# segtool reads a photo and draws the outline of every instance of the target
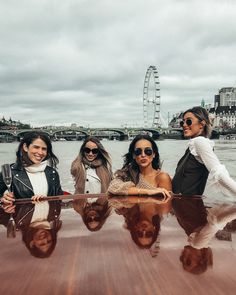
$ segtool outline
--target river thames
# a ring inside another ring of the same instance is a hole
[[[232,233],[231,241],[212,239],[210,245],[213,252],[213,265],[200,275],[192,274],[184,270],[180,262],[180,256],[187,241],[187,236],[178,223],[175,215],[171,214],[164,215],[161,221],[161,229],[158,239],[150,249],[140,249],[132,239],[123,216],[112,210],[105,223],[99,231],[92,232],[87,229],[80,215],[72,208],[63,208],[60,218],[62,225],[57,234],[56,246],[52,254],[46,259],[37,258],[30,254],[22,240],[21,231],[17,231],[14,239],[7,238],[5,226],[0,225],[0,234],[1,246],[0,257],[1,261],[0,278],[1,282],[0,293],[6,295],[26,295],[30,294],[43,295],[137,295],[183,295],[187,294],[202,295],[225,295],[234,295],[236,286],[236,233]],[[58,168],[63,189],[70,192],[74,191],[72,178],[70,174],[71,163],[77,155],[82,142],[78,141],[74,142],[53,142],[53,149],[60,161]],[[162,168],[172,176],[178,161],[185,151],[187,144],[187,140],[162,140],[157,142],[163,163]],[[236,142],[215,140],[215,152],[223,164],[225,164],[232,177],[236,180],[235,157]],[[120,168],[123,162],[122,156],[127,152],[130,141],[101,141],[111,155],[113,162],[113,171]],[[0,164],[13,163],[18,143],[0,143]],[[208,188],[205,193],[208,203],[222,203],[226,199],[220,192],[214,193]]]

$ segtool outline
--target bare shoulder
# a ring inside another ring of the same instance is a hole
[[[168,173],[167,173],[163,171],[159,171],[161,172],[157,175],[156,179],[157,183],[157,187],[161,187],[166,189],[170,191],[172,190],[172,184],[171,179]]]
[[[167,173],[163,171],[160,171],[157,175],[157,180],[162,181],[167,180],[171,180],[170,175]]]

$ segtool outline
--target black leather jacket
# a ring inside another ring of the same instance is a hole
[[[11,191],[13,192],[16,199],[27,198],[31,198],[34,194],[32,186],[27,173],[24,168],[20,168],[15,164],[11,165],[12,173],[12,180]],[[54,196],[64,194],[61,188],[59,176],[56,170],[50,166],[46,166],[45,171],[46,178],[48,183],[48,196]],[[31,220],[34,210],[34,204],[28,204],[24,205],[20,205],[16,207],[16,211],[13,215],[18,228],[29,224]],[[56,220],[59,218],[61,209],[61,201],[50,201],[49,217],[48,218],[49,221]],[[9,218],[10,214],[5,213],[1,207],[0,210],[0,224],[6,225]],[[7,186],[5,184],[3,180],[2,173],[0,173],[0,197],[7,190]]]
[[[23,205],[18,205],[16,206],[16,210],[13,216],[16,226],[17,230],[18,229],[24,228],[29,226],[34,212],[35,205],[33,204],[25,204]],[[61,205],[61,201],[50,201],[49,204],[49,213],[47,219],[50,222],[54,222],[56,225],[60,219]],[[8,221],[10,217],[10,214],[4,212],[4,211],[1,207],[0,210],[0,224],[2,224],[5,226],[7,226]]]
[[[16,164],[12,164],[14,165],[11,165],[12,173],[12,181],[11,190],[14,194],[14,197],[17,199],[26,198],[30,198],[35,195],[29,178],[24,168],[19,168]],[[56,170],[50,166],[46,166],[45,171],[46,178],[48,183],[48,196],[53,196],[60,195],[64,194],[61,188],[59,176]],[[1,197],[6,190],[7,190],[7,186],[5,184],[3,180],[2,173],[0,173],[0,195]]]

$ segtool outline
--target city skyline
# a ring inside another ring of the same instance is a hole
[[[82,126],[101,127],[138,126],[143,125],[143,87],[146,70],[151,65],[156,66],[159,74],[161,97],[161,114],[165,121],[176,113],[201,103],[202,98],[207,103],[213,103],[215,95],[221,87],[236,86],[236,62],[234,57],[236,49],[236,19],[234,15],[236,4],[233,0],[221,1],[170,0],[110,1],[106,0],[96,1],[70,0],[63,2],[28,0],[20,1],[13,0],[0,3],[0,36],[1,40],[0,59],[0,116],[11,117],[24,123],[30,122],[31,126],[60,125],[68,125],[75,123]]]

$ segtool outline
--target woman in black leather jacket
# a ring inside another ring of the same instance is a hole
[[[35,201],[39,201],[41,196],[49,196],[62,195],[63,193],[61,188],[59,176],[55,168],[59,161],[52,150],[52,145],[50,139],[47,134],[39,131],[34,131],[26,134],[20,143],[16,155],[16,163],[11,165],[12,177],[11,192],[6,192],[7,188],[4,182],[2,174],[0,172],[0,196],[2,196],[1,201],[3,210],[7,213],[16,213],[15,210],[14,200],[22,198],[30,198]],[[45,212],[49,213],[49,204],[44,205]],[[32,217],[33,219],[37,218],[37,211]]]

